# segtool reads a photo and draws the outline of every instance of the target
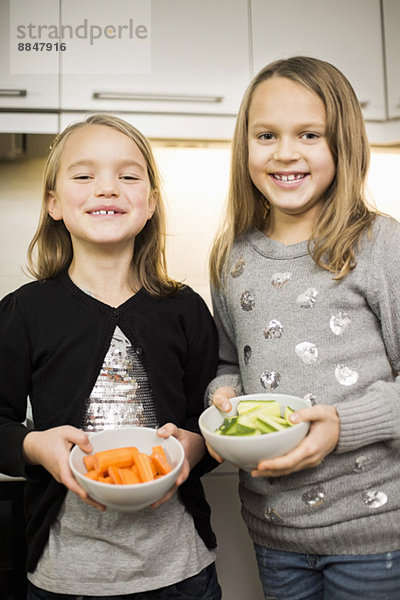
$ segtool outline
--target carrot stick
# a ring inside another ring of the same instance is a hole
[[[84,475],[90,479],[97,481],[99,480],[99,474],[97,470],[93,469],[91,470],[86,472]]]
[[[153,447],[153,450],[151,456],[152,461],[156,468],[158,474],[163,475],[171,471],[172,469],[171,465],[170,465],[166,456],[164,450],[161,446],[156,446],[158,447]]]
[[[133,465],[133,466],[129,468],[135,473],[139,480],[140,482],[140,478],[137,466],[135,465]]]
[[[117,448],[103,451],[95,453],[94,455],[96,459],[96,469],[100,472],[105,473],[110,466],[121,467],[119,468],[128,467],[132,465],[132,455],[131,448],[123,447],[125,448]]]
[[[150,464],[152,471],[154,479],[158,474],[157,466],[153,460],[153,456],[151,454],[150,457]]]
[[[86,469],[89,471],[93,469],[95,469],[95,459],[94,455],[87,455],[83,457],[83,459]]]
[[[111,477],[107,475],[107,476],[100,475],[98,481],[104,483],[112,484],[114,483]]]
[[[85,465],[88,470],[85,474],[88,478],[99,481],[114,484],[137,483],[151,481],[170,472],[172,468],[167,458],[163,447],[159,445],[153,447],[151,455],[140,452],[137,447],[125,447],[97,452],[93,455],[88,455],[83,458]]]
[[[137,447],[130,447],[129,450],[130,448],[133,464],[137,463],[136,462],[136,460],[138,453],[139,455],[139,451]]]
[[[121,479],[120,472],[119,474],[120,469],[119,468],[114,466],[110,466],[108,469],[108,473],[112,480],[114,484],[121,484],[123,483]]]
[[[151,461],[150,456],[144,453],[139,452],[135,463],[138,469],[139,474],[141,482],[145,482],[154,480],[154,477],[151,465]]]
[[[119,469],[119,474],[121,478],[122,483],[125,484],[136,484],[141,482],[141,481],[138,475],[132,469],[128,468],[123,468]]]

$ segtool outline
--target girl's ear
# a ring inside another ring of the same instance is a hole
[[[148,219],[149,221],[152,217],[155,211],[157,205],[158,197],[158,193],[156,190],[152,190],[149,197],[148,204]]]
[[[52,191],[49,191],[47,197],[47,209],[48,213],[52,218],[53,220],[57,221],[62,220],[62,210],[57,198],[56,193]]]

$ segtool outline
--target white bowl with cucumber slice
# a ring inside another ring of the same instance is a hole
[[[213,450],[230,463],[245,470],[251,470],[257,467],[260,460],[282,456],[297,446],[307,434],[309,429],[309,422],[303,422],[293,425],[289,419],[290,413],[310,406],[308,402],[302,398],[295,396],[273,393],[261,393],[236,397],[232,399],[232,410],[227,415],[213,406],[206,409],[199,418],[199,426],[203,436]]]

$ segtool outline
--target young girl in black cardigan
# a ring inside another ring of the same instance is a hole
[[[46,165],[42,216],[28,253],[30,270],[36,280],[7,295],[0,303],[0,472],[26,477],[27,561],[30,600],[85,597],[134,599],[193,598],[215,600],[221,597],[214,566],[216,540],[210,526],[209,511],[199,477],[213,466],[198,430],[197,419],[203,408],[203,394],[208,381],[214,376],[217,362],[217,342],[213,322],[205,303],[193,290],[168,278],[165,261],[165,221],[157,169],[148,140],[129,123],[108,115],[97,115],[69,127],[55,139]],[[176,436],[185,448],[185,463],[173,489],[154,507],[128,514],[106,509],[90,498],[73,477],[68,465],[69,452],[74,443],[89,453],[91,449],[88,432],[126,425],[157,427],[160,437]],[[24,425],[28,396],[32,406],[34,429],[29,432]]]

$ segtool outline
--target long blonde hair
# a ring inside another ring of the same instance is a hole
[[[225,219],[217,234],[210,254],[210,271],[212,284],[217,287],[221,286],[228,257],[235,239],[254,226],[263,230],[268,209],[268,201],[255,186],[250,178],[248,166],[248,112],[254,93],[260,83],[272,77],[283,77],[291,80],[314,92],[323,102],[326,113],[326,137],[336,168],[335,178],[323,196],[323,207],[315,223],[309,245],[310,252],[316,264],[334,274],[335,279],[342,279],[356,266],[355,247],[365,229],[371,225],[377,212],[367,205],[364,189],[369,166],[370,154],[363,116],[354,90],[343,74],[331,64],[316,58],[297,56],[271,63],[261,70],[250,83],[240,106],[233,138],[229,194]]]
[[[170,279],[167,272],[165,251],[166,231],[165,209],[161,193],[160,177],[150,144],[146,137],[134,127],[122,119],[106,114],[96,114],[83,121],[70,125],[56,137],[51,147],[45,167],[43,179],[43,193],[41,213],[38,227],[28,249],[28,270],[38,281],[54,277],[69,266],[73,257],[71,237],[63,221],[54,221],[48,213],[48,193],[56,189],[56,178],[65,144],[73,132],[91,125],[101,125],[113,128],[129,137],[137,146],[145,159],[152,193],[156,199],[156,207],[152,217],[134,240],[134,251],[132,263],[132,269],[145,289],[153,295],[161,295],[171,293],[182,285]]]

